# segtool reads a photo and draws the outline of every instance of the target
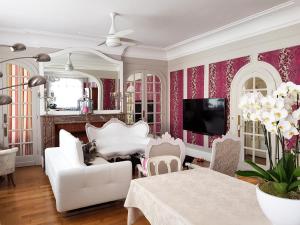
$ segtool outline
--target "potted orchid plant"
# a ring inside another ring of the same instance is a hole
[[[251,161],[245,160],[254,170],[244,171],[237,171],[236,174],[241,176],[258,177],[261,181],[256,190],[258,201],[263,211],[272,223],[278,225],[300,225],[300,179],[299,155],[300,109],[300,86],[290,82],[281,84],[277,90],[273,92],[273,95],[263,96],[260,92],[248,93],[242,96],[239,107],[242,111],[244,121],[257,121],[261,124],[264,134],[265,143],[268,154],[269,168],[266,170]],[[286,148],[289,143],[293,144],[293,148]],[[275,148],[272,144],[273,137],[275,137]]]

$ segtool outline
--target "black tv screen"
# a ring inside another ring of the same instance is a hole
[[[193,131],[191,132],[209,135],[220,135],[225,134],[226,130],[226,122],[225,103],[225,99],[221,98],[206,98],[202,99],[183,99],[183,126],[184,130]]]

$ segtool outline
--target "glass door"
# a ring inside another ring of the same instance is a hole
[[[34,118],[35,112],[35,103],[33,103],[33,90],[23,85],[21,86],[13,87],[2,92],[2,94],[9,95],[12,99],[12,103],[2,107],[1,117],[2,123],[1,135],[2,139],[2,148],[7,148],[18,147],[17,157],[16,162],[17,166],[36,165],[37,153],[37,140],[34,139],[38,124],[33,122],[38,118]],[[2,79],[2,86],[11,86],[26,83],[31,75],[28,70],[21,66],[16,64],[5,64],[5,74]]]
[[[240,128],[240,132],[242,144],[243,154],[243,160],[250,160],[262,166],[263,167],[267,168],[269,162],[268,161],[267,148],[265,144],[263,131],[260,122],[247,121],[243,121],[241,116],[238,117],[241,119],[240,124],[241,124]],[[267,96],[268,90],[266,82],[260,78],[254,76],[245,82],[242,87],[242,91],[241,96],[247,93],[256,91],[261,93],[262,95]]]
[[[135,73],[129,76],[126,83],[126,93],[125,93],[127,101],[126,100],[127,106],[127,123],[132,124],[140,120],[146,121],[149,125],[150,129],[150,133],[154,135],[161,135],[161,81],[159,77],[155,75],[146,73],[138,72],[140,73]]]

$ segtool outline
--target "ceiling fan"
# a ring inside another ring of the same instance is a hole
[[[120,31],[116,31],[115,24],[115,16],[119,15],[118,14],[114,12],[111,13],[110,12],[111,22],[112,20],[111,25],[108,35],[104,38],[106,38],[105,41],[101,42],[98,46],[104,45],[104,44],[109,47],[117,47],[122,45],[122,42],[137,44],[138,43],[137,41],[124,37],[134,32],[133,30],[129,29]]]

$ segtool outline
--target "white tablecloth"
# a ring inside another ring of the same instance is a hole
[[[239,180],[205,168],[200,168],[180,172],[132,180],[125,204],[128,209],[128,225],[134,224],[142,212],[152,225],[271,225],[263,214],[256,199],[255,186],[251,184]]]

